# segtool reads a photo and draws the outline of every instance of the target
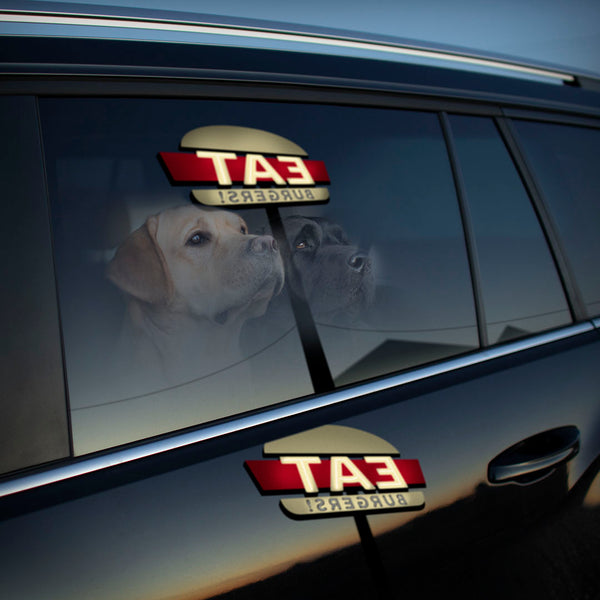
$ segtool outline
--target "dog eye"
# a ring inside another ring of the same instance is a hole
[[[307,243],[303,240],[296,242],[296,246],[295,244],[296,249],[303,249],[307,248]]]
[[[190,237],[187,242],[188,245],[198,246],[206,243],[210,241],[210,236],[201,232],[197,232]]]
[[[240,228],[241,233],[244,235],[246,235],[248,232],[247,227],[244,225],[243,224]]]

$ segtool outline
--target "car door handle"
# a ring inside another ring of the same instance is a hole
[[[512,446],[500,454],[488,464],[488,480],[492,483],[499,483],[514,482],[522,484],[528,484],[536,482],[552,473],[557,466],[573,458],[579,452],[580,438],[579,430],[573,426],[566,426],[547,431],[528,438]]]

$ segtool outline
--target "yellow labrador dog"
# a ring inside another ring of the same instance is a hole
[[[276,241],[269,235],[249,235],[244,219],[232,212],[190,205],[168,209],[148,218],[144,225],[129,235],[118,249],[108,268],[107,275],[128,297],[128,332],[126,336],[130,359],[149,370],[160,369],[168,382],[176,382],[206,374],[241,359],[239,348],[239,335],[245,320],[263,315],[271,298],[281,290],[284,280],[284,270]]]

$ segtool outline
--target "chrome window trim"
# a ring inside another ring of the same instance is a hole
[[[144,18],[116,15],[52,13],[40,11],[5,10],[0,12],[0,22],[6,23],[85,27],[99,27],[135,30],[148,30],[205,35],[230,36],[236,38],[261,39],[276,42],[308,44],[353,50],[382,52],[383,54],[446,61],[450,64],[467,65],[476,67],[497,69],[508,74],[540,77],[565,83],[574,83],[576,79],[574,75],[561,70],[502,58],[493,58],[456,51],[439,49],[399,42],[373,39],[367,36],[353,37],[349,32],[348,35],[288,29],[277,29],[267,26],[248,26],[179,20],[164,18]]]
[[[0,498],[41,487],[157,455],[259,426],[365,396],[493,360],[502,357],[570,338],[600,329],[600,317],[591,321],[583,322],[499,346],[483,349],[477,352],[374,381],[365,383],[267,410],[257,414],[242,417],[223,423],[180,434],[92,457],[37,473],[17,477],[0,482]]]

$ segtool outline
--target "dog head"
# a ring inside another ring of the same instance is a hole
[[[118,287],[139,301],[177,313],[185,313],[209,319],[219,324],[263,314],[272,296],[280,291],[284,280],[283,265],[276,242],[271,236],[249,235],[247,225],[240,216],[232,212],[190,205],[166,210],[148,218],[144,225],[135,231],[122,243],[108,267],[108,276]]]
[[[293,262],[300,276],[304,290],[314,316],[318,320],[333,323],[347,323],[357,320],[371,303],[374,295],[374,282],[371,261],[367,254],[351,243],[342,227],[338,224],[324,218],[293,215],[283,220],[291,250]]]

